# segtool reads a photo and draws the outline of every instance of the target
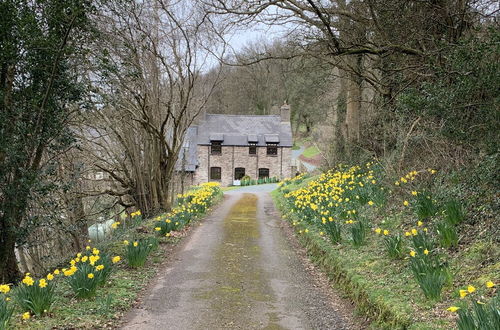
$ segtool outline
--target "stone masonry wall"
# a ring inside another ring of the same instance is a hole
[[[249,147],[229,146],[222,146],[222,155],[210,155],[210,146],[198,146],[198,158],[199,166],[195,173],[194,179],[194,183],[198,184],[209,181],[209,167],[221,167],[221,185],[226,186],[232,185],[234,176],[234,169],[238,167],[245,168],[245,174],[254,179],[258,179],[258,168],[269,168],[269,177],[274,177],[283,178],[291,176],[291,148],[287,147],[282,147],[278,148],[278,156],[267,156],[267,152],[266,147],[257,147],[257,155],[249,155]]]

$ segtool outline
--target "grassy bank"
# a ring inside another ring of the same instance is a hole
[[[496,289],[485,287],[498,281],[500,271],[499,248],[494,235],[478,235],[474,238],[468,237],[467,232],[476,232],[480,225],[485,232],[486,224],[474,225],[465,220],[456,226],[458,244],[443,248],[437,228],[442,222],[443,215],[437,212],[417,224],[418,214],[414,213],[418,208],[415,187],[402,190],[400,185],[381,184],[383,173],[370,173],[368,182],[373,186],[365,185],[352,194],[343,186],[349,197],[340,197],[335,201],[325,194],[325,186],[334,190],[335,185],[319,176],[305,180],[291,181],[272,193],[275,202],[285,218],[293,226],[300,241],[306,248],[312,261],[321,267],[334,283],[354,301],[359,311],[373,319],[373,328],[404,329],[449,329],[456,328],[457,313],[447,310],[450,306],[459,307],[459,312],[470,310],[472,305],[487,306],[496,294]],[[439,298],[431,299],[424,294],[409,265],[417,259],[408,254],[416,250],[412,240],[420,234],[414,236],[411,230],[421,233],[424,227],[432,239],[434,246],[425,252],[440,259],[448,277],[443,281]],[[389,257],[386,243],[389,237],[401,237],[401,254],[395,258]],[[360,244],[354,244],[355,225],[362,222],[366,224],[365,237]],[[336,221],[340,230],[340,239],[334,243],[328,232],[328,225]],[[358,182],[358,173],[348,179]],[[430,173],[431,180],[437,181]]]
[[[171,212],[143,220],[139,212],[135,212],[134,217],[127,221],[117,222],[113,225],[114,231],[105,241],[96,243],[90,242],[88,247],[65,264],[58,265],[45,277],[32,279],[28,273],[23,282],[15,286],[0,285],[0,299],[7,300],[7,308],[0,308],[0,329],[25,329],[112,328],[124,313],[130,309],[140,294],[168,260],[171,253],[182,239],[209,211],[211,207],[222,200],[222,192],[218,185],[208,184],[193,189],[184,195],[179,195],[177,204]],[[40,301],[51,301],[46,310],[37,313],[35,309],[27,311],[18,301],[22,290],[38,290],[37,295],[31,295],[30,299],[36,304]],[[12,310],[10,322],[6,328],[1,319]],[[96,282],[106,270],[110,272],[103,282]]]

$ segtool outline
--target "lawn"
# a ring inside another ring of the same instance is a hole
[[[311,146],[307,148],[306,148],[302,154],[304,157],[311,158],[319,154],[320,152],[320,150],[315,146]]]

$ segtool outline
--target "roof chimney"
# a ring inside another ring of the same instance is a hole
[[[281,106],[280,110],[281,122],[290,122],[290,111],[291,113],[290,105],[287,104],[285,100],[285,103]]]

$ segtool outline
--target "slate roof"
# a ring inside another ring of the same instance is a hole
[[[210,145],[211,138],[223,138],[222,145],[231,146],[249,146],[249,141],[256,140],[258,146],[265,146],[269,143],[278,143],[278,146],[292,147],[293,143],[291,127],[290,122],[281,122],[280,115],[236,115],[214,114],[207,114],[204,121],[198,126],[197,145]]]

